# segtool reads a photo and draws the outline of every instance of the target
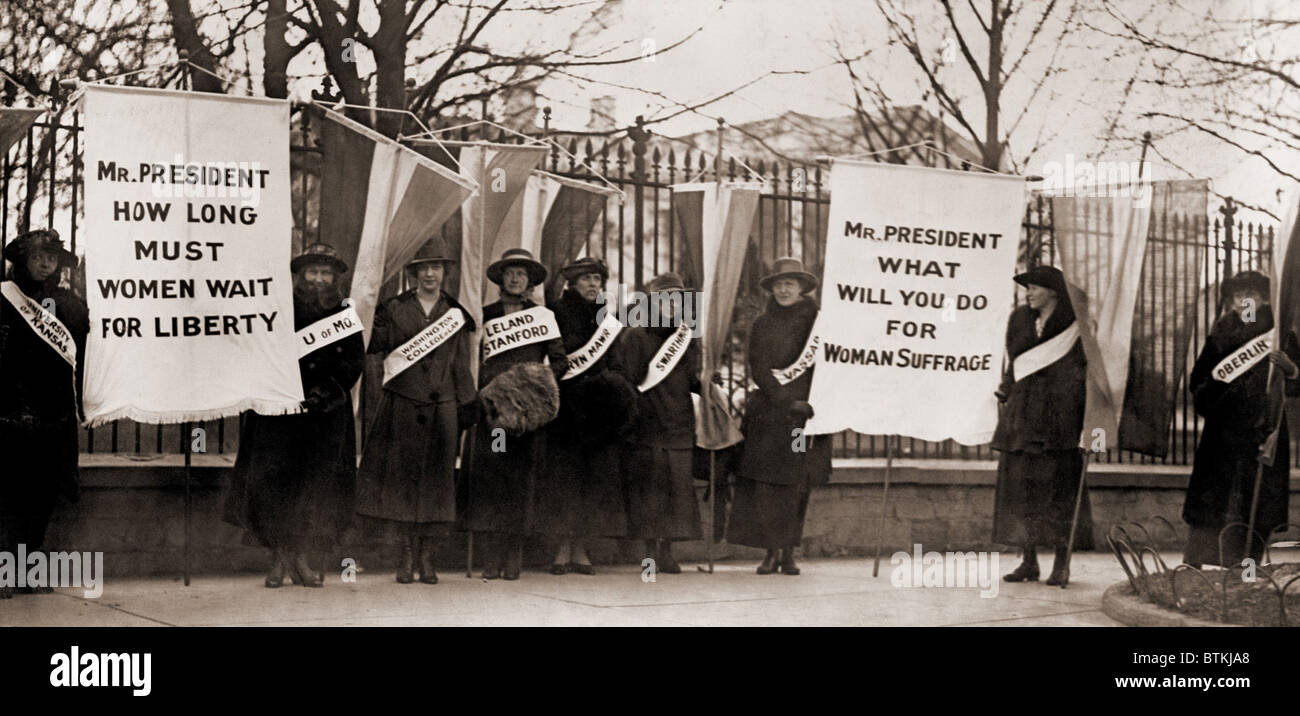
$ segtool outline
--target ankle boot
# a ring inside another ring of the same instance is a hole
[[[419,582],[426,584],[438,584],[438,578],[435,567],[436,549],[436,540],[431,537],[425,537],[421,539],[419,555],[420,567],[420,575]]]
[[[668,540],[660,540],[660,558],[657,563],[657,571],[668,574],[679,574],[683,571],[680,566],[676,561],[672,553],[672,543]]]
[[[773,574],[777,572],[778,558],[778,550],[768,549],[763,561],[758,567],[756,572],[761,575]]]
[[[286,567],[293,583],[306,587],[318,588],[323,587],[323,582],[317,573],[310,566],[303,552],[294,552],[287,557]]]
[[[414,546],[415,537],[402,540],[401,549],[396,575],[396,582],[403,584],[411,584],[414,580]]]
[[[284,562],[284,558],[281,550],[275,549],[273,553],[271,565],[265,579],[265,588],[279,588],[283,586],[286,569]]]
[[[1067,554],[1065,546],[1058,546],[1055,550],[1054,562],[1051,574],[1044,583],[1050,586],[1055,586],[1066,587],[1069,581],[1069,570]]]
[[[1013,572],[1008,574],[1003,577],[1004,581],[1010,582],[1037,581],[1040,575],[1039,567],[1037,562],[1036,551],[1034,547],[1025,547],[1022,562]]]
[[[493,580],[501,577],[501,561],[502,539],[499,535],[484,532],[482,540],[483,570],[481,575],[484,580]]]
[[[507,539],[507,543],[505,563],[503,578],[507,580],[519,580],[521,573],[522,554],[523,540],[521,535],[510,535]]]
[[[786,575],[794,576],[800,574],[800,570],[796,564],[794,558],[794,547],[789,547],[781,550],[779,567],[781,572]]]

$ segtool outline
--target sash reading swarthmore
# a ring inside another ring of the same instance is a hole
[[[422,331],[389,353],[384,360],[383,384],[412,366],[425,356],[431,353],[450,338],[466,324],[466,318],[463,310],[453,307]]]
[[[16,283],[9,281],[0,282],[0,293],[18,312],[23,318],[25,323],[48,345],[70,365],[76,366],[76,345],[69,331],[55,315],[23,293]]]
[[[692,327],[684,322],[661,346],[651,360],[646,376],[638,387],[638,391],[645,392],[651,389],[669,375],[685,354],[692,334]]]
[[[528,309],[512,313],[486,322],[484,326],[483,359],[486,360],[500,353],[523,346],[560,337],[560,333],[552,311],[543,306],[535,306]]]
[[[1045,342],[1034,347],[1022,353],[1013,360],[1013,375],[1015,380],[1019,381],[1048,366],[1065,356],[1073,347],[1075,342],[1079,337],[1079,326],[1075,320],[1061,333]]]
[[[1267,356],[1272,349],[1273,343],[1273,332],[1269,331],[1248,341],[1226,357],[1215,366],[1212,372],[1213,379],[1226,383],[1231,383],[1248,371]]]
[[[614,314],[607,314],[593,335],[583,346],[567,355],[568,367],[561,380],[569,380],[581,374],[597,362],[607,351],[624,326]]]
[[[299,358],[344,338],[363,331],[362,322],[353,305],[349,305],[344,311],[327,316],[296,332],[299,345]]]
[[[807,340],[804,347],[795,362],[783,369],[771,369],[772,375],[780,385],[785,385],[795,380],[805,372],[815,363],[817,350],[820,346],[820,337],[812,332]]]

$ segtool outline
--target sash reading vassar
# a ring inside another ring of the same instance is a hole
[[[363,331],[362,323],[353,305],[348,305],[345,310],[325,317],[296,332],[299,343],[299,358],[344,338]]]
[[[465,312],[461,309],[452,307],[422,331],[389,353],[384,360],[384,372],[382,380],[385,384],[402,372],[409,368],[443,344],[466,324]]]
[[[16,283],[9,281],[0,282],[0,293],[18,312],[28,326],[48,345],[70,365],[76,367],[76,345],[69,330],[55,315],[23,293]]]
[[[1050,365],[1065,356],[1073,347],[1075,342],[1079,337],[1079,329],[1077,321],[1073,321],[1066,329],[1056,336],[1022,353],[1013,360],[1013,374],[1016,381],[1020,381],[1032,374]]]
[[[623,328],[623,324],[612,314],[607,313],[604,319],[598,326],[596,331],[588,341],[578,349],[567,355],[568,367],[561,380],[568,380],[581,374],[597,362],[607,351]]]
[[[1213,368],[1212,375],[1214,379],[1226,383],[1231,383],[1248,371],[1267,356],[1272,349],[1273,341],[1273,332],[1269,331],[1249,340],[1222,360]]]
[[[685,354],[691,337],[692,328],[684,322],[661,346],[651,360],[646,376],[638,387],[638,391],[645,392],[651,389],[669,375]]]
[[[785,385],[797,379],[815,363],[816,353],[820,345],[820,339],[818,335],[810,333],[804,347],[793,364],[783,369],[771,368],[771,373],[780,385]]]
[[[528,309],[514,312],[486,322],[484,326],[483,351],[483,359],[486,360],[500,353],[523,346],[560,337],[560,333],[552,311],[543,306],[535,306]]]

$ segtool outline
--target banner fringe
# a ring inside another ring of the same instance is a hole
[[[96,428],[120,419],[127,419],[138,423],[163,425],[216,420],[236,416],[250,410],[262,415],[275,416],[298,414],[303,412],[300,402],[285,402],[254,399],[247,399],[231,406],[197,411],[153,411],[129,406],[89,419],[83,423],[83,427]]]

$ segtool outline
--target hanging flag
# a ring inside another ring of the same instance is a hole
[[[1273,243],[1273,279],[1271,283],[1271,299],[1275,321],[1272,346],[1287,353],[1295,361],[1300,359],[1300,219],[1300,201],[1294,193],[1290,198],[1288,210]],[[1270,368],[1267,404],[1270,433],[1261,449],[1260,462],[1268,466],[1272,465],[1285,407],[1285,379],[1280,370]]]
[[[2,107],[0,111],[0,151],[6,151],[22,138],[35,121],[46,110],[39,108],[20,108]]]
[[[1128,377],[1133,319],[1149,225],[1150,203],[1141,197],[1127,196],[1096,197],[1066,196],[1052,198],[1054,238],[1088,364],[1087,395],[1083,429],[1080,438],[1080,447],[1101,451],[1116,446]]]
[[[320,132],[322,155],[320,221],[321,241],[332,246],[343,260],[353,267],[350,292],[368,342],[374,313],[382,284],[398,275],[406,264],[478,186],[474,181],[334,111],[313,106],[314,120]]]
[[[95,235],[84,243],[91,328],[86,349],[84,405],[87,422],[93,427],[122,417],[152,424],[216,419],[251,410],[268,415],[296,413],[303,398],[289,273],[292,227],[290,208],[289,107],[288,101],[139,88],[92,85],[84,89],[85,141],[85,218]]]
[[[717,182],[673,185],[673,218],[683,246],[682,271],[686,284],[699,292],[695,307],[696,335],[701,336],[701,366],[700,381],[704,391],[698,404],[696,427],[696,445],[701,448],[719,450],[737,444],[742,437],[721,390],[712,383],[712,375],[719,370],[731,326],[731,320],[751,231],[757,211],[762,184],[757,183]]]

